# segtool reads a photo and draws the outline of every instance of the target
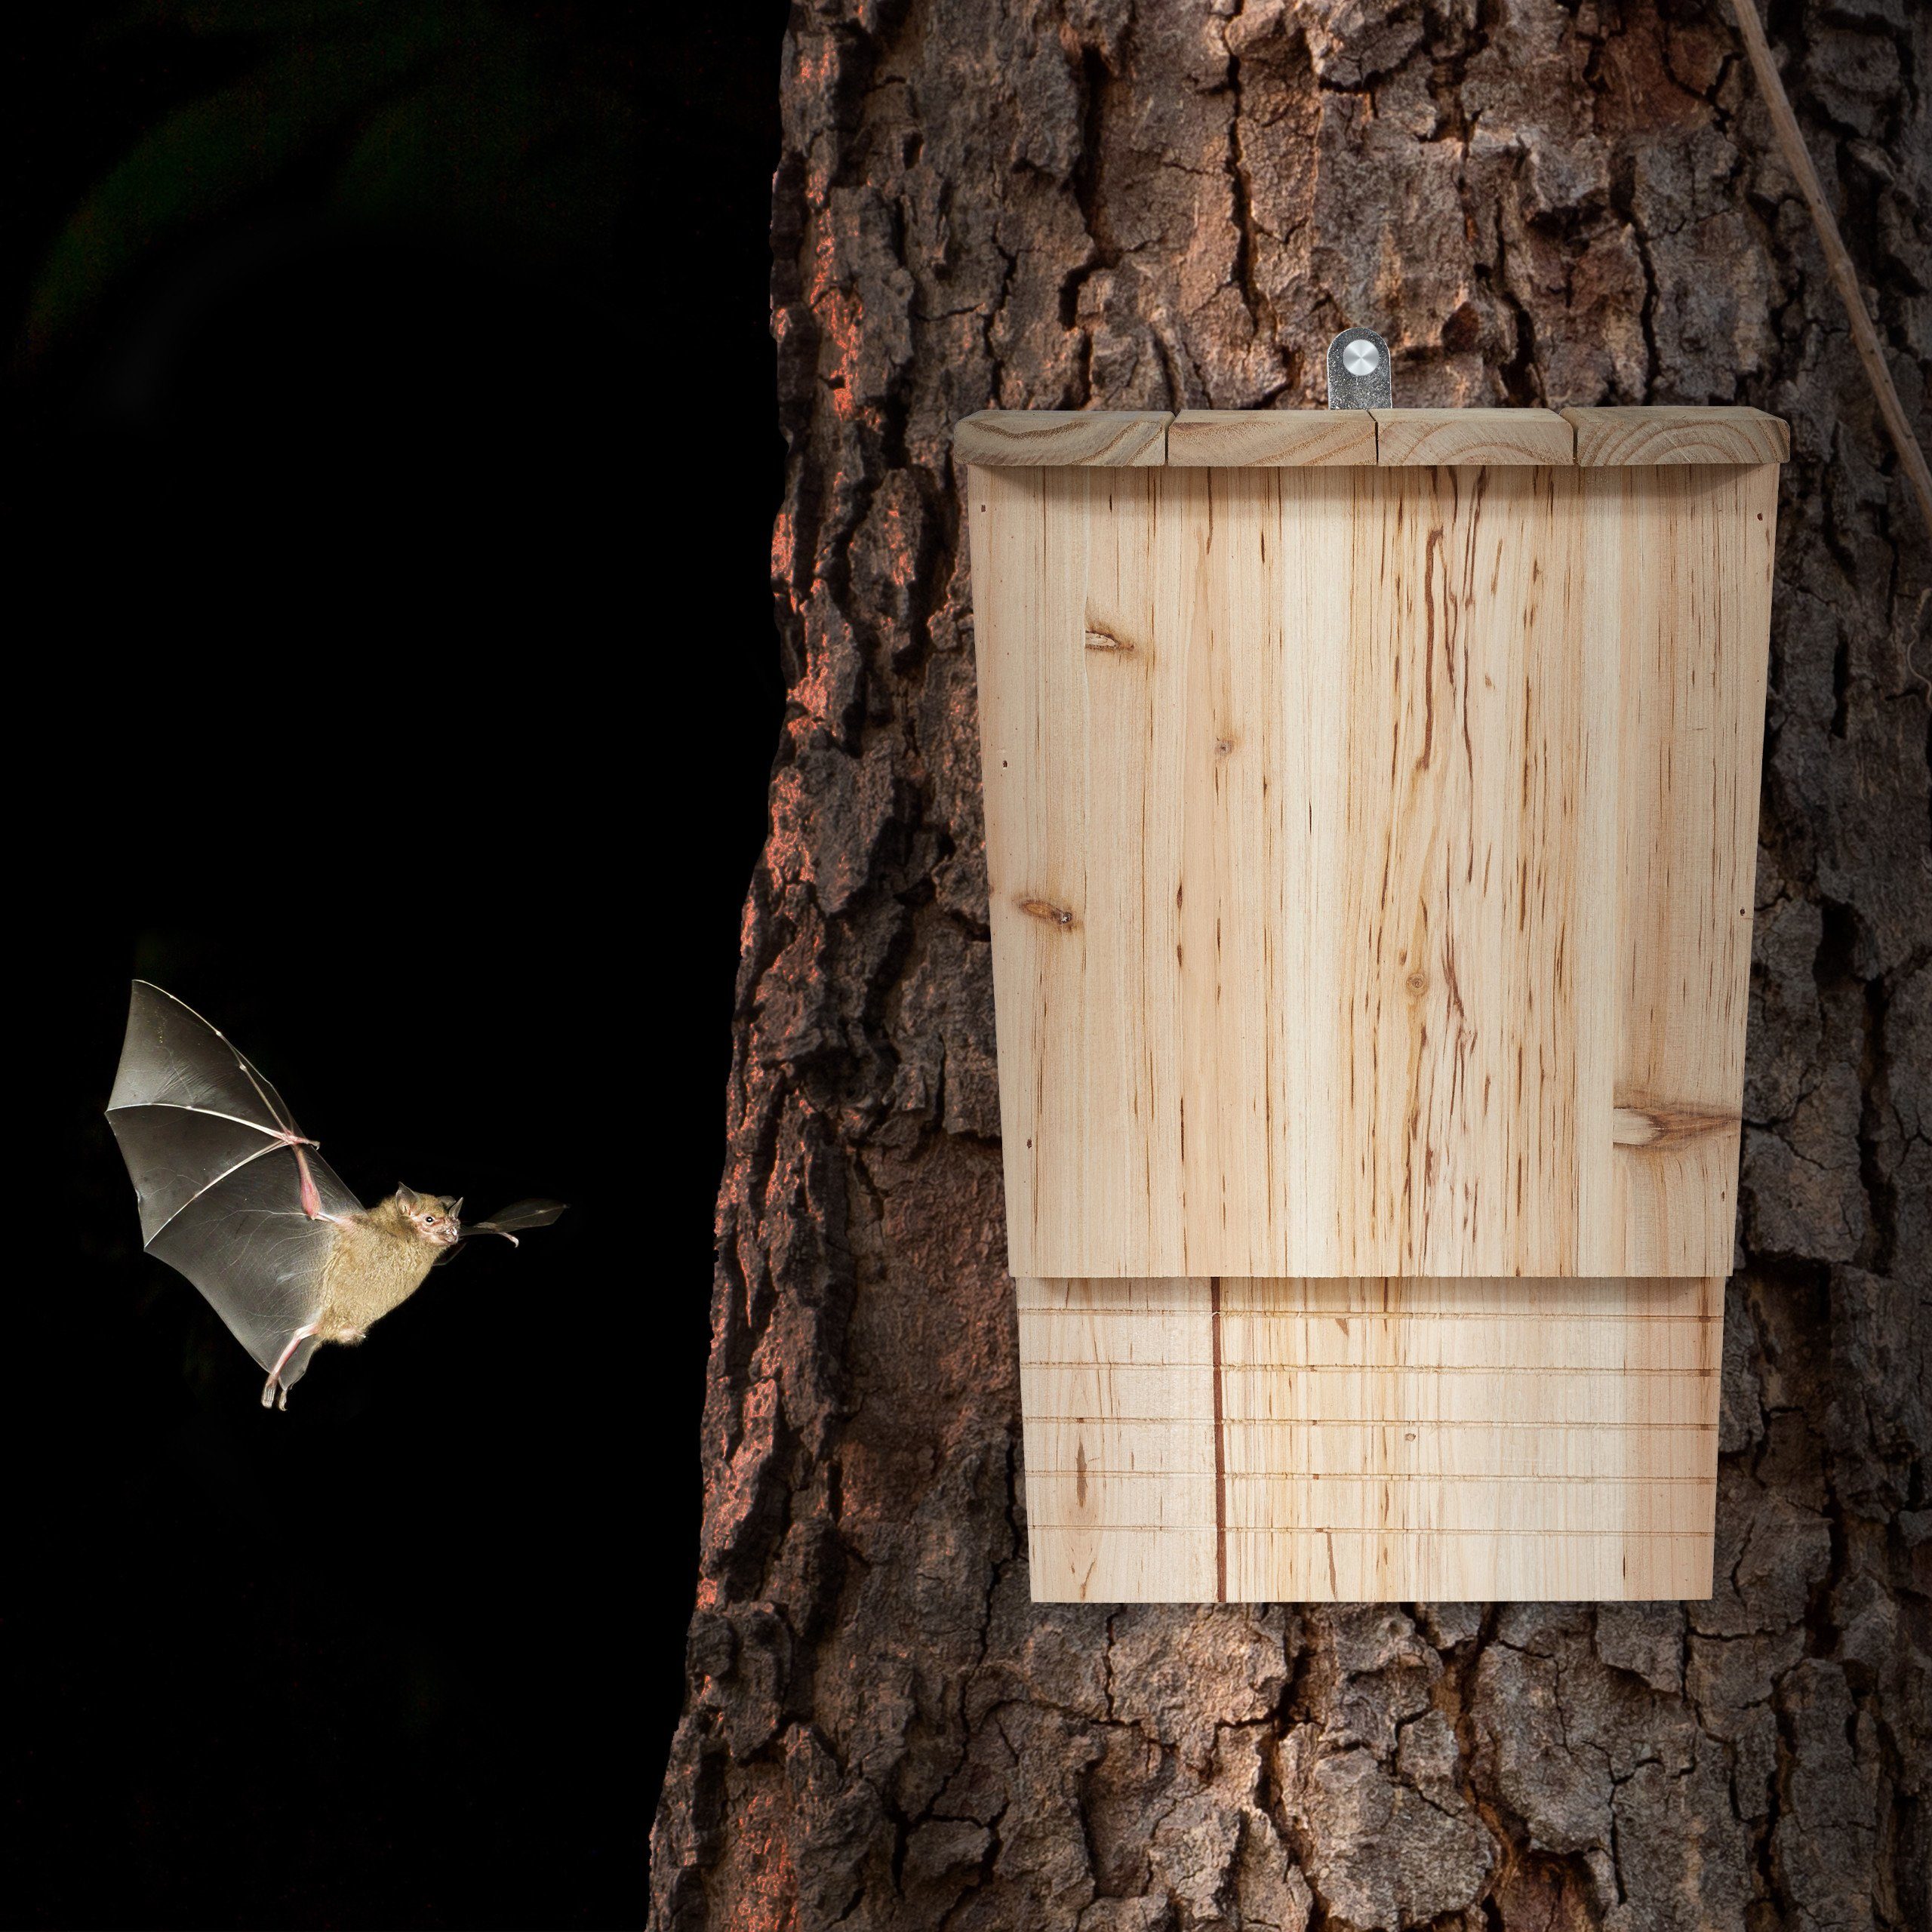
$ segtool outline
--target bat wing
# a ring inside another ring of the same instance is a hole
[[[315,1321],[321,1308],[323,1270],[337,1227],[309,1211],[338,1217],[360,1213],[361,1204],[306,1140],[276,1091],[218,1030],[159,987],[135,981],[119,1070],[106,1114],[139,1197],[144,1247],[192,1281],[258,1364],[272,1371],[299,1329]],[[299,1380],[315,1344],[303,1340],[281,1369],[285,1389]]]

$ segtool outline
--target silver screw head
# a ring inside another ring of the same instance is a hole
[[[1355,325],[1338,333],[1328,343],[1324,358],[1329,408],[1361,410],[1392,408],[1392,360],[1386,340],[1374,331]]]

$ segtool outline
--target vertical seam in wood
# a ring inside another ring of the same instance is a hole
[[[1223,1398],[1223,1374],[1220,1277],[1210,1277],[1212,1362],[1212,1392],[1215,1484],[1216,1601],[1227,1601],[1226,1479]]]

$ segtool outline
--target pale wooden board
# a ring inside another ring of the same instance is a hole
[[[1011,1264],[1023,1276],[1721,1275],[1729,1269],[1776,472],[1684,467],[971,470],[968,473]]]
[[[1789,459],[1789,430],[1781,420],[1754,408],[1723,407],[1650,407],[1647,408],[1571,408],[1560,412],[1576,432],[1576,461],[1580,466],[1633,466],[1687,464],[1778,464]]]
[[[1032,1586],[1035,1601],[1152,1601],[1213,1598],[1218,1545],[1211,1324],[1207,1284],[1191,1281],[1022,1282],[1018,1283],[1029,1520],[1052,1528],[1031,1539]],[[1130,1389],[1117,1380],[1128,1364],[1153,1376]]]
[[[1183,411],[1178,413],[1168,430],[1165,461],[1169,466],[1373,466],[1377,460],[1375,418],[1367,411]]]
[[[1165,435],[1172,415],[1166,411],[982,411],[961,420],[955,429],[954,454],[958,463],[1000,466],[1077,466],[1106,467],[1160,466],[1165,460]]]
[[[1781,420],[1748,407],[1672,407],[1627,408],[1337,411],[984,411],[965,417],[955,427],[955,455],[959,463],[996,466],[1190,466],[1197,467],[1572,464],[1589,466],[1780,463],[1789,457],[1789,430]]]
[[[1384,466],[1572,465],[1574,462],[1575,433],[1561,414],[1534,408],[1500,409],[1389,409],[1373,411],[1377,434],[1377,463]]]
[[[1029,1552],[1035,1601],[1468,1601],[1704,1597],[1711,1586],[1723,1284],[1717,1280],[1420,1280],[1037,1281],[1017,1282]]]
[[[1580,472],[1584,522],[1584,651],[1604,708],[1598,736],[1616,750],[1617,792],[1598,795],[1599,866],[1615,856],[1615,888],[1595,902],[1614,948],[1617,1025],[1611,1077],[1614,1149],[1605,1229],[1616,1249],[1600,1254],[1629,1274],[1727,1273],[1732,1260],[1778,471],[1770,463],[1755,467],[1687,466]]]

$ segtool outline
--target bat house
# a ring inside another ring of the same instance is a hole
[[[1010,1264],[1017,1282],[1032,1581],[1035,1600],[1478,1600],[1703,1597],[1711,1583],[1724,1279],[1731,1264],[1777,480],[1786,426],[1749,408],[981,413],[956,428],[968,497]]]

